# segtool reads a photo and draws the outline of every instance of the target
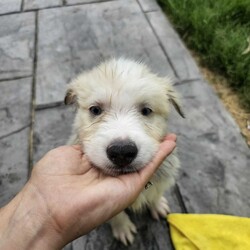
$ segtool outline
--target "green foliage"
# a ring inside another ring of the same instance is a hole
[[[240,94],[242,103],[247,109],[250,109],[250,52],[243,54],[244,50],[248,47],[250,38],[250,0],[158,0],[163,8],[173,21],[177,29],[183,38],[187,43],[189,47],[199,52],[205,63],[211,68],[224,74],[228,79],[231,86]]]

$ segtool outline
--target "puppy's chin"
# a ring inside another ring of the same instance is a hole
[[[127,174],[136,172],[140,171],[137,168],[132,165],[130,166],[126,166],[121,168],[116,166],[112,167],[105,168],[104,171],[104,172],[108,172],[106,174],[113,176],[115,176]]]
[[[96,165],[93,165],[97,168],[103,172],[104,174],[115,177],[121,175],[128,174],[132,173],[137,172],[144,167],[138,167],[131,165],[126,166],[122,167],[120,167],[113,165],[104,166],[100,167]]]

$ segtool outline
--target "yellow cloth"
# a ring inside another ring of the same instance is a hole
[[[250,218],[246,218],[233,216],[223,215],[199,214],[171,214],[167,217],[170,227],[170,231],[172,240],[176,250],[250,250]]]

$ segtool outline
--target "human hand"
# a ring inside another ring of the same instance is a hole
[[[14,200],[0,211],[0,219],[2,214],[9,219],[5,220],[12,228],[8,228],[6,236],[11,236],[11,230],[23,230],[21,225],[25,225],[29,237],[32,241],[27,240],[18,241],[18,237],[14,236],[11,249],[28,249],[59,249],[74,239],[89,232],[97,226],[108,220],[129,206],[137,197],[166,156],[171,153],[175,146],[176,135],[168,135],[161,144],[157,153],[153,160],[144,168],[138,172],[118,176],[114,177],[105,175],[101,171],[90,164],[78,145],[70,146],[63,146],[50,151],[38,162],[34,168],[30,179],[24,188]],[[19,223],[26,220],[26,224]],[[1,222],[0,224],[0,235],[1,233]],[[10,211],[15,211],[14,215]]]

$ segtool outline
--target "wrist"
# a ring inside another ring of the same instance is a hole
[[[21,192],[8,204],[0,210],[0,249],[13,249],[11,250],[19,249],[17,250],[26,249],[56,249],[60,248],[60,239],[58,234],[54,230],[51,223],[49,214],[46,207],[46,203],[36,190],[34,186],[29,183],[27,183]]]

